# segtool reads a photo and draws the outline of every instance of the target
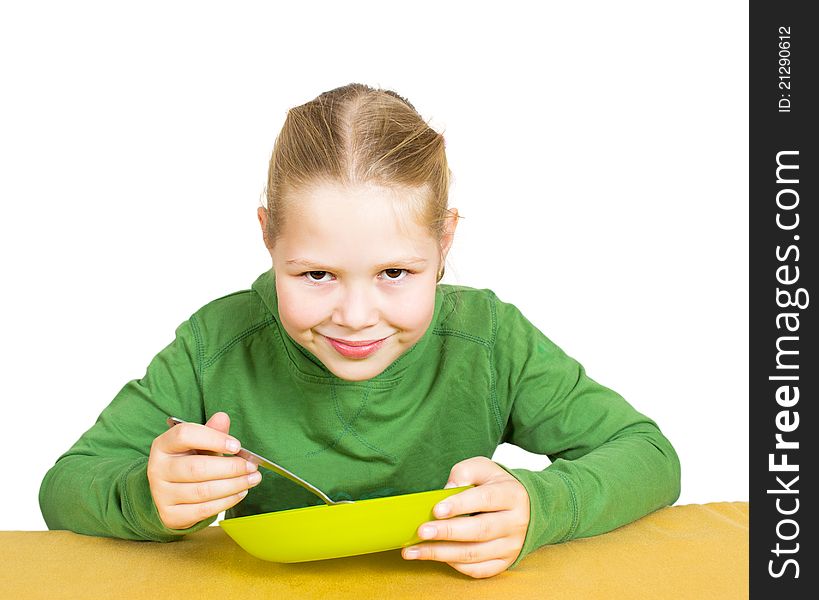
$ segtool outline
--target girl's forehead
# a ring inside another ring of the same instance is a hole
[[[415,218],[419,201],[417,192],[396,188],[372,185],[344,186],[336,183],[310,187],[297,195],[292,195],[287,203],[286,225],[292,225],[294,229],[319,230],[325,235],[347,231],[356,231],[373,235],[383,235],[392,238],[427,238],[431,232]]]
[[[360,206],[374,206],[397,203],[402,204],[416,204],[422,200],[423,192],[418,188],[409,188],[401,186],[381,185],[374,183],[364,183],[348,184],[332,181],[322,181],[301,188],[297,191],[287,194],[289,200],[288,204],[299,210],[306,211],[333,207],[344,208]]]
[[[434,255],[437,246],[428,228],[417,222],[413,208],[418,199],[415,193],[400,189],[372,185],[344,186],[336,184],[315,185],[288,198],[288,206],[281,232],[276,244],[284,253],[287,260],[308,258],[312,260],[346,259],[352,263],[395,260],[400,257],[428,258]]]

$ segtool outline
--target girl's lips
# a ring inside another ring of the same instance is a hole
[[[379,340],[370,340],[358,342],[347,342],[324,336],[333,348],[342,355],[349,358],[364,358],[375,352],[379,348],[383,345],[383,342],[388,338],[383,338]]]

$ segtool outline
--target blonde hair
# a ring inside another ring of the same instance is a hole
[[[313,100],[289,110],[283,126],[275,142],[269,165],[266,195],[267,225],[264,235],[266,245],[272,249],[283,229],[287,206],[301,189],[323,182],[337,182],[343,185],[373,184],[412,190],[412,205],[404,207],[412,213],[418,223],[428,227],[434,239],[440,243],[449,209],[448,200],[451,173],[446,158],[444,137],[427,124],[409,101],[391,90],[373,88],[359,83],[352,83],[322,93]],[[442,262],[437,280],[443,278],[444,266]]]

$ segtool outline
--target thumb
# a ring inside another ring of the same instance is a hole
[[[457,487],[473,484],[478,485],[486,483],[499,473],[499,471],[504,472],[502,468],[488,458],[481,456],[477,456],[462,461],[454,465],[451,470],[446,488]]]
[[[229,433],[230,425],[230,418],[226,412],[217,412],[212,415],[205,425],[226,434]]]

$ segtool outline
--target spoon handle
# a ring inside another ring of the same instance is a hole
[[[351,501],[334,501],[319,489],[278,464],[244,448],[240,448],[235,454],[240,457],[259,466],[264,467],[292,481],[308,490],[320,498],[328,505],[344,503],[348,503]],[[170,415],[167,419],[169,427],[186,422]]]

